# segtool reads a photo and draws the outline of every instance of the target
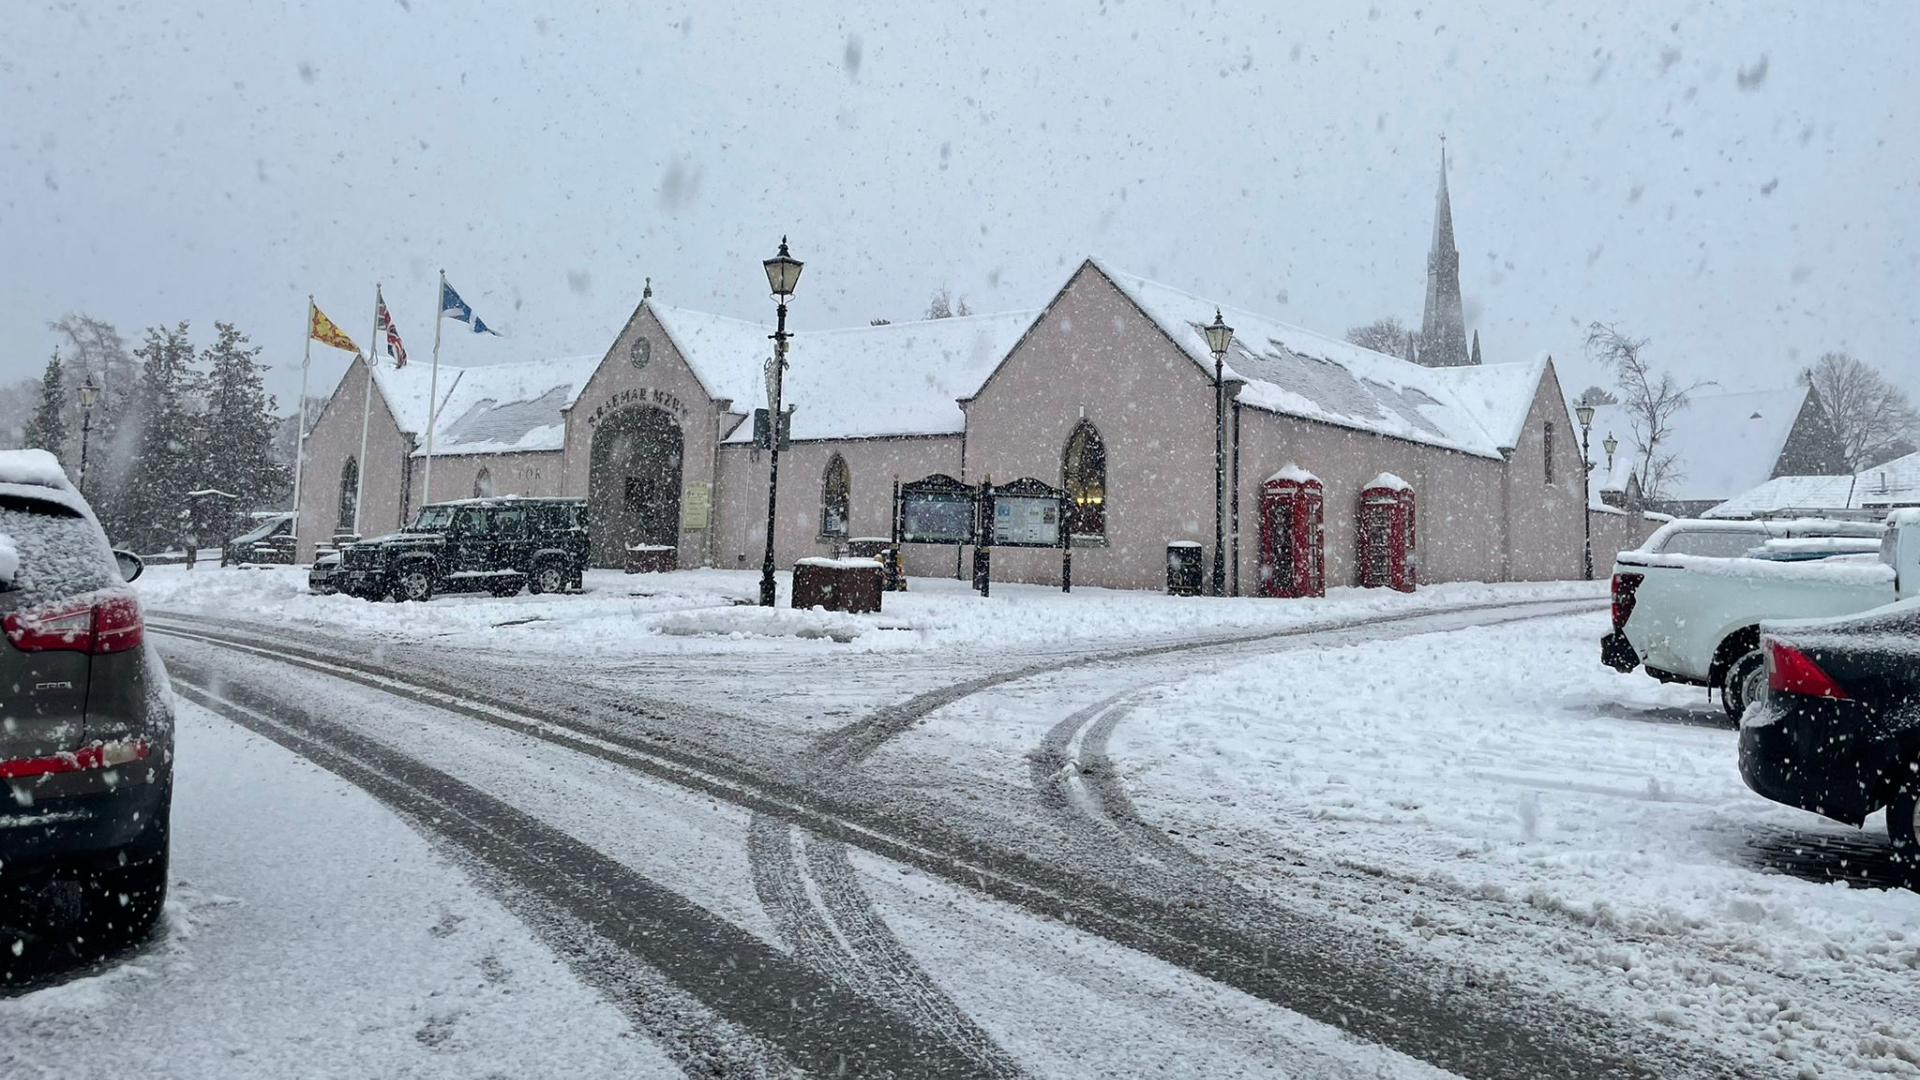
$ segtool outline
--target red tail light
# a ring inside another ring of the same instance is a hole
[[[1774,692],[1790,693],[1806,696],[1845,700],[1850,696],[1807,655],[1792,645],[1774,638],[1766,638],[1769,689]]]
[[[0,622],[9,641],[21,651],[71,650],[100,655],[125,651],[139,647],[144,640],[144,620],[138,600],[132,593],[119,590],[104,590],[49,605],[9,614]]]
[[[1616,572],[1612,579],[1612,623],[1615,631],[1622,631],[1634,609],[1637,589],[1644,580],[1645,574],[1633,572]]]

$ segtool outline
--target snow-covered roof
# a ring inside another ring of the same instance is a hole
[[[1807,397],[1805,386],[1784,389],[1723,394],[1697,394],[1672,419],[1672,431],[1657,449],[1658,456],[1675,455],[1675,474],[1663,484],[1662,498],[1681,500],[1727,499],[1769,481]],[[1612,471],[1595,471],[1595,484],[1605,490],[1624,490],[1627,476],[1645,461],[1625,405],[1597,406],[1592,429],[1593,443],[1598,447],[1610,433],[1620,441]]]
[[[1444,382],[1452,384],[1462,403],[1477,416],[1502,449],[1512,449],[1518,445],[1528,415],[1546,369],[1548,359],[1544,354],[1529,362],[1471,365],[1430,369]]]
[[[1785,476],[1772,479],[1707,510],[1703,516],[1715,518],[1742,518],[1789,509],[1853,509],[1920,504],[1920,452],[1848,475],[1836,476]]]
[[[961,433],[965,418],[956,400],[972,395],[1033,322],[1038,312],[1025,311],[793,333],[783,388],[783,404],[796,406],[791,433],[795,440]],[[730,398],[737,413],[765,406],[764,364],[772,349],[768,325],[668,306],[651,299],[645,302],[713,398]],[[729,443],[750,441],[751,427],[742,423],[728,438]]]
[[[1214,362],[1202,332],[1218,310],[1235,331],[1227,359],[1227,376],[1246,382],[1237,399],[1247,406],[1494,458],[1522,425],[1545,362],[1492,366],[1511,370],[1464,379],[1253,313],[1230,307],[1117,270],[1095,259],[1092,264],[1150,318],[1210,377]],[[1529,386],[1524,396],[1513,389],[1525,382]]]
[[[441,364],[438,376],[439,407],[434,434],[434,455],[508,453],[561,450],[564,442],[564,410],[573,404],[600,360],[599,354],[465,368]],[[432,374],[430,365],[416,362],[398,370],[378,362],[374,365],[375,379],[400,431],[420,438],[416,456],[424,454],[424,434]]]

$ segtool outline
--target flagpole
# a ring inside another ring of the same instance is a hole
[[[371,399],[374,393],[373,368],[378,349],[381,299],[380,285],[376,282],[376,302],[374,310],[374,324],[366,360],[367,371],[365,392],[363,398],[363,419],[359,455],[356,460],[355,493],[353,519],[353,531],[356,536],[361,534],[360,519],[367,464],[367,449]]]
[[[291,532],[296,542],[295,558],[297,559],[298,530],[301,510],[302,478],[306,432],[306,409],[314,310],[313,298],[310,293],[308,318],[306,322],[303,346],[302,377],[298,412],[293,504],[294,515]]]
[[[421,506],[426,506],[430,500],[433,458],[434,427],[437,414],[437,370],[441,339],[442,307],[446,290],[444,268],[439,271],[439,288],[434,307],[436,313],[434,319],[435,329],[430,378],[429,409],[427,424],[425,456],[425,470]]]

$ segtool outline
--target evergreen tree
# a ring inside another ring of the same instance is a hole
[[[181,541],[190,504],[186,493],[196,489],[199,474],[197,418],[193,414],[196,374],[192,366],[194,355],[185,321],[172,328],[149,328],[144,343],[133,354],[141,360],[141,374],[129,413],[122,425],[132,431],[133,452],[113,522],[115,539],[143,551],[161,551]]]
[[[250,345],[250,339],[232,324],[216,322],[217,340],[201,353],[207,368],[207,399],[198,457],[202,467],[201,485],[238,496],[234,509],[242,511],[265,505],[287,494],[291,479],[288,467],[276,460],[274,444],[276,423],[274,398],[264,390],[262,367],[257,360],[262,347]]]
[[[55,349],[41,381],[39,402],[24,431],[22,442],[25,447],[49,450],[57,457],[63,458],[67,441],[67,425],[66,410],[68,405],[64,374],[59,351]]]

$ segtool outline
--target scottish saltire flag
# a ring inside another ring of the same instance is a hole
[[[407,358],[405,350],[380,290],[376,287],[376,319],[378,332],[384,335],[388,356],[394,360],[396,369],[403,368]],[[380,342],[376,341],[373,347],[378,348]]]
[[[441,311],[440,316],[467,323],[475,333],[487,333],[499,336],[498,332],[493,330],[474,314],[471,306],[464,302],[450,284],[442,282]]]

